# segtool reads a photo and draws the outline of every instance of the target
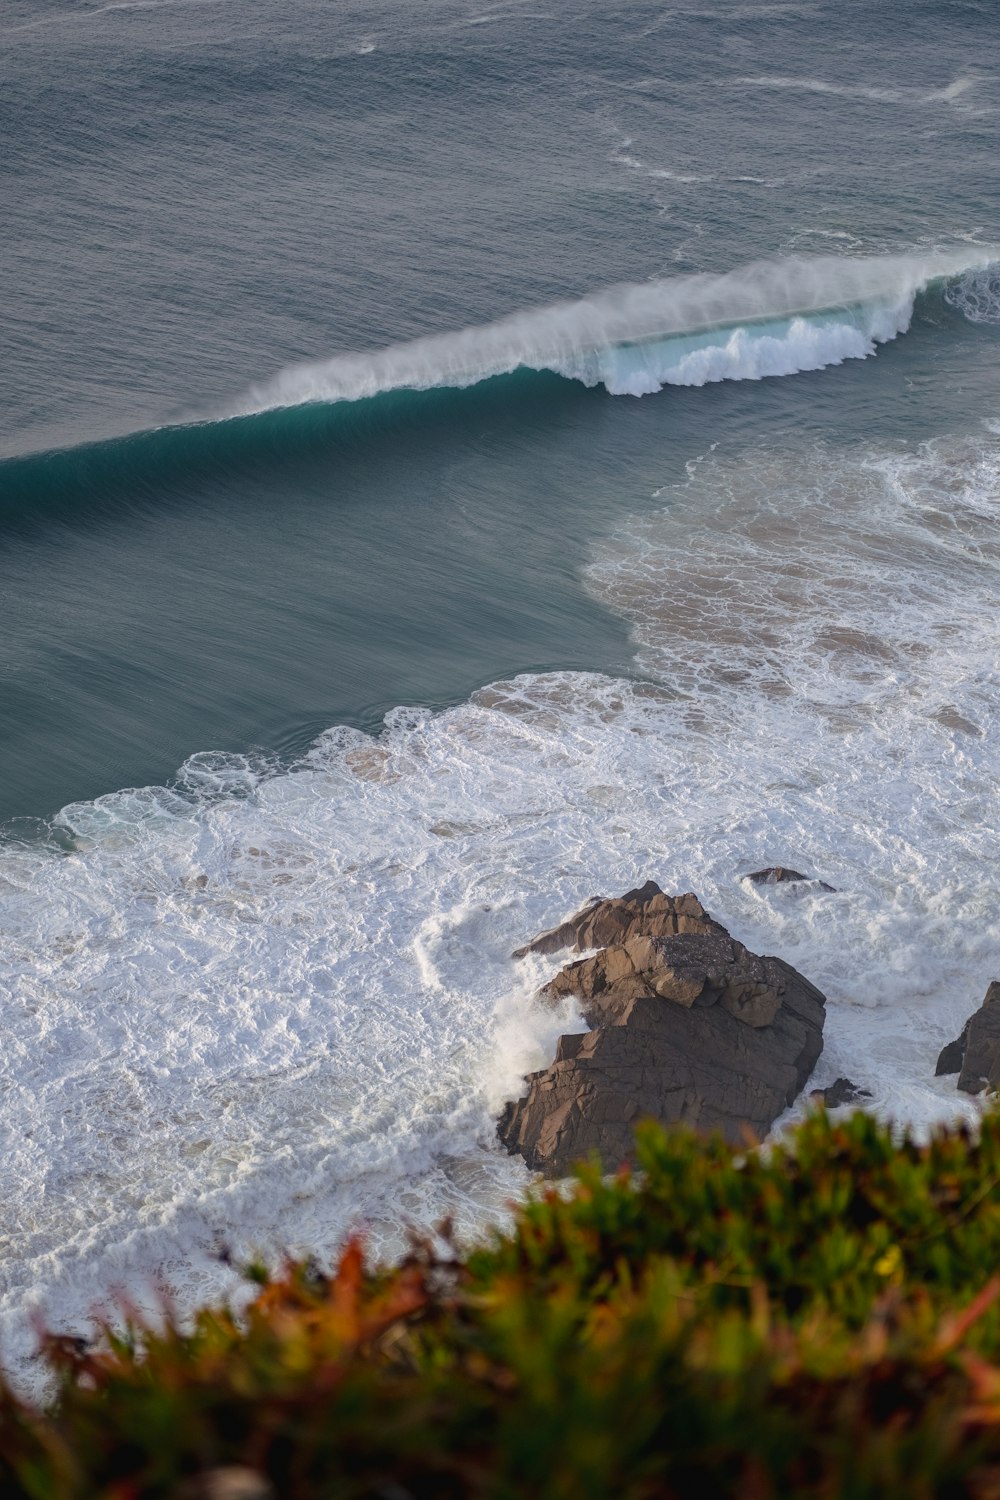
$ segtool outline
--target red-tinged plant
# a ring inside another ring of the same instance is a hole
[[[133,1314],[92,1345],[47,1335],[43,1349],[59,1390],[52,1410],[37,1413],[0,1388],[0,1497],[4,1500],[193,1500],[204,1477],[234,1466],[261,1476],[280,1499],[517,1500],[701,1500],[706,1495],[757,1500],[999,1500],[1000,1452],[1000,1123],[988,1115],[978,1136],[959,1128],[916,1143],[861,1115],[839,1123],[820,1115],[776,1147],[741,1151],[682,1132],[642,1131],[639,1169],[607,1179],[585,1167],[572,1191],[545,1189],[518,1210],[513,1230],[460,1258],[425,1241],[396,1268],[370,1269],[358,1239],[349,1240],[332,1275],[290,1262],[270,1276],[255,1267],[259,1291],[242,1313],[219,1307],[149,1327]]]

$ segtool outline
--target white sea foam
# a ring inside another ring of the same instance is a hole
[[[819,1084],[843,1072],[871,1091],[876,1109],[919,1124],[975,1107],[933,1072],[935,1058],[994,978],[1000,927],[996,896],[999,694],[994,621],[1000,559],[1000,440],[991,433],[906,452],[791,451],[695,462],[685,485],[662,490],[663,509],[601,545],[589,582],[633,623],[646,681],[557,672],[493,685],[448,712],[396,709],[379,738],[332,729],[294,769],[268,772],[239,757],[193,756],[175,789],[132,790],[66,809],[60,821],[76,852],[0,846],[4,930],[0,967],[5,1039],[0,1065],[1,1321],[7,1362],[30,1380],[28,1306],[40,1294],[54,1322],[75,1327],[115,1286],[148,1305],[154,1277],[183,1308],[232,1284],[214,1248],[328,1250],[351,1222],[368,1222],[377,1252],[399,1247],[401,1222],[455,1211],[466,1230],[498,1216],[528,1174],[494,1145],[492,1114],[576,1017],[542,1010],[531,996],[557,960],[512,963],[511,949],[588,898],[653,876],[670,890],[692,889],[748,944],[787,957],[826,990],[831,1002]],[[838,888],[752,888],[740,875],[767,862],[799,866]]]
[[[700,174],[680,171],[673,168],[652,165],[632,150],[634,142],[632,137],[621,131],[616,127],[612,127],[619,139],[615,149],[611,152],[610,159],[616,163],[641,176],[656,180],[670,181],[683,185],[716,181],[716,174]]]
[[[168,8],[215,5],[225,0],[110,0],[110,3],[93,6],[78,6],[74,9],[53,12],[14,26],[3,28],[0,35],[11,36],[43,28],[89,21],[114,12],[158,10]]]
[[[249,391],[232,409],[233,415],[310,402],[355,400],[390,390],[464,386],[521,368],[553,371],[588,384],[603,383],[612,394],[646,393],[668,385],[788,374],[871,354],[877,344],[907,329],[916,295],[929,284],[987,267],[1000,257],[997,249],[965,245],[960,250],[916,255],[797,258],[758,262],[723,275],[697,274],[609,289],[578,301],[520,313],[491,324],[427,337],[379,351],[339,355],[324,361],[294,366]]]
[[[892,306],[874,304],[837,316],[802,317],[736,328],[722,336],[712,333],[630,345],[609,346],[566,365],[563,370],[589,385],[603,383],[612,394],[651,395],[665,386],[700,386],[726,379],[751,380],[816,370],[874,354],[876,347],[908,329],[912,311],[912,298]]]
[[[814,77],[777,75],[746,76],[735,80],[736,86],[788,91],[796,91],[883,103],[918,105],[941,103],[951,104],[961,99],[975,87],[978,78],[967,74],[960,76],[947,85],[934,89],[925,89],[912,85],[836,83]]]
[[[1000,266],[994,265],[971,270],[951,284],[945,291],[945,299],[973,323],[1000,325]]]

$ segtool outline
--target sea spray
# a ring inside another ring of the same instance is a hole
[[[576,301],[518,313],[490,324],[427,337],[375,351],[339,355],[327,360],[293,366],[247,392],[229,411],[234,416],[306,402],[356,400],[392,389],[467,385],[520,368],[550,370],[590,384],[604,383],[612,394],[645,394],[666,384],[697,385],[710,381],[792,373],[864,356],[908,327],[915,296],[930,285],[988,268],[998,258],[996,249],[967,247],[938,254],[800,258],[760,261],[722,275],[703,273],[611,288]]]

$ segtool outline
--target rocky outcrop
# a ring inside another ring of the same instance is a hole
[[[1000,981],[993,981],[989,986],[980,1009],[971,1016],[957,1039],[942,1049],[937,1062],[936,1076],[958,1073],[957,1088],[974,1096],[987,1088],[1000,1089]]]
[[[560,926],[540,936],[518,953],[551,952],[566,946],[601,951],[566,966],[541,992],[546,997],[578,996],[590,1032],[560,1037],[553,1065],[528,1077],[528,1094],[508,1107],[500,1123],[500,1136],[511,1152],[520,1152],[533,1169],[560,1176],[579,1158],[595,1151],[609,1170],[631,1157],[633,1126],[642,1116],[722,1131],[731,1141],[765,1134],[779,1113],[798,1095],[821,1053],[825,1000],[820,992],[780,958],[755,956],[711,918],[693,894],[670,898],[652,881],[618,899],[595,901]]]

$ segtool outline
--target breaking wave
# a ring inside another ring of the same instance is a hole
[[[752,380],[816,370],[874,354],[878,346],[907,331],[920,296],[931,294],[976,324],[1000,321],[1000,249],[963,247],[949,252],[872,257],[816,257],[762,261],[722,275],[703,273],[613,288],[576,301],[519,313],[489,324],[287,368],[220,410],[78,447],[25,454],[0,461],[0,511],[6,524],[29,524],[44,512],[76,514],[83,496],[108,506],[121,496],[127,504],[195,472],[239,471],[276,454],[355,442],[373,434],[381,438],[398,423],[432,421],[436,403],[473,399],[474,387],[487,402],[517,397],[531,381],[535,400],[546,400],[544,381],[567,379],[617,395],[645,396],[668,386],[700,386],[724,380]]]
[[[553,372],[590,386],[603,384],[611,394],[645,395],[668,385],[697,386],[724,379],[756,379],[811,370],[872,354],[877,346],[909,328],[916,296],[928,287],[988,271],[1000,254],[987,246],[974,255],[966,247],[949,253],[855,258],[829,256],[762,261],[722,275],[703,273],[613,288],[576,301],[519,313],[489,324],[399,344],[380,351],[339,355],[327,360],[293,366],[248,391],[230,413],[240,415],[311,402],[354,401],[390,390],[466,386],[523,368]]]

